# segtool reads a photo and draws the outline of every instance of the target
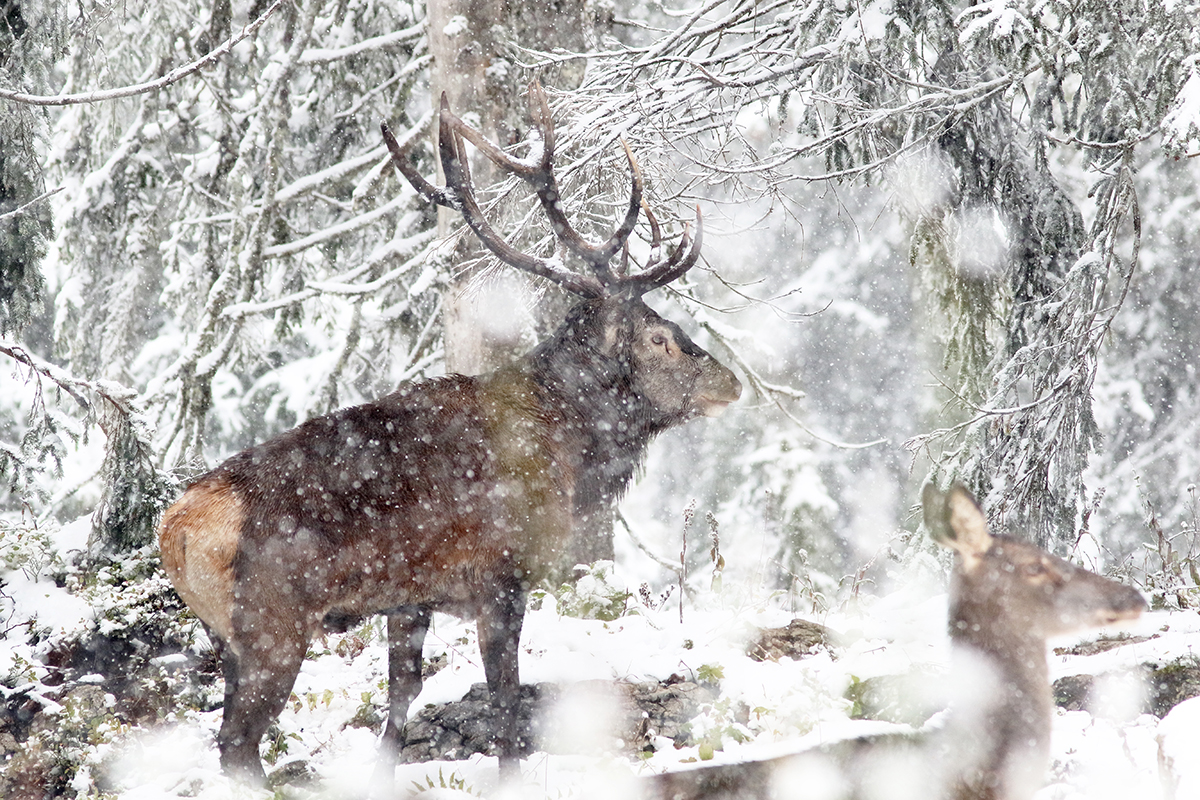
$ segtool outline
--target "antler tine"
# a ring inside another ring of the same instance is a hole
[[[448,123],[454,132],[471,143],[492,161],[504,169],[530,182],[535,180],[538,168],[524,161],[515,158],[485,137],[482,133],[473,128],[451,111],[447,102],[440,108],[440,118]]]
[[[603,283],[613,283],[616,278],[609,265],[613,257],[622,249],[635,227],[641,204],[642,182],[640,171],[628,145],[622,141],[633,176],[633,183],[630,206],[622,223],[606,241],[599,245],[591,245],[571,225],[565,214],[561,193],[554,174],[554,162],[556,138],[553,120],[545,92],[539,81],[533,80],[528,90],[531,117],[535,126],[541,133],[543,145],[540,167],[533,176],[524,176],[535,188],[544,211],[556,235],[568,250],[587,263]]]
[[[631,188],[629,205],[623,222],[600,249],[609,253],[609,258],[624,246],[635,228],[640,211],[643,205],[644,185],[639,165],[624,137],[620,138],[631,172]]]
[[[516,268],[550,280],[577,294],[587,297],[597,297],[606,293],[602,283],[583,275],[577,275],[554,265],[549,261],[520,251],[508,244],[489,224],[478,205],[472,190],[469,166],[462,137],[455,128],[452,117],[448,112],[448,102],[443,94],[441,107],[443,112],[439,125],[439,151],[447,184],[446,194],[451,195],[452,202],[448,204],[460,210],[466,222],[485,246],[502,261]]]
[[[644,293],[667,284],[679,278],[695,265],[701,252],[703,233],[701,210],[697,204],[696,209],[696,232],[694,240],[690,236],[686,226],[679,244],[665,262],[657,263],[652,259],[643,272],[625,280],[638,293]]]
[[[625,243],[635,227],[641,203],[642,185],[640,172],[629,148],[623,143],[634,177],[630,207],[621,225],[603,244],[592,245],[572,227],[565,214],[561,193],[554,174],[555,132],[547,98],[539,82],[535,81],[529,85],[529,102],[531,118],[542,139],[542,151],[538,164],[514,158],[446,109],[442,112],[456,132],[468,140],[497,165],[528,182],[534,189],[556,236],[567,249],[587,264],[603,284],[613,283],[616,279],[609,264]]]
[[[448,192],[429,183],[411,164],[408,159],[408,152],[413,140],[411,136],[404,146],[399,145],[386,121],[381,123],[382,135],[391,154],[392,163],[410,183],[418,193],[429,201],[445,207],[456,208],[453,197]]]
[[[650,269],[659,262],[661,255],[661,230],[658,221],[647,203],[643,198],[642,206],[651,230],[651,251],[645,268]]]

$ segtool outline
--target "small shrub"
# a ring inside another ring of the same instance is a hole
[[[574,584],[563,585],[554,593],[559,613],[564,616],[607,621],[613,621],[625,615],[630,609],[630,602],[635,597],[625,587],[614,582],[612,561],[598,561],[584,568]]]
[[[452,790],[475,796],[482,797],[481,793],[468,785],[463,777],[454,772],[447,777],[443,773],[440,767],[436,784],[431,776],[426,776],[425,783],[413,781],[413,795],[416,796],[439,789],[445,789]]]

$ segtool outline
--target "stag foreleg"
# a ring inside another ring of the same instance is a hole
[[[423,643],[431,621],[431,610],[421,606],[406,606],[387,613],[389,684],[389,715],[381,740],[379,758],[375,769],[374,783],[379,786],[390,786],[399,754],[403,745],[403,730],[409,706],[419,693],[422,685],[422,659]]]
[[[526,593],[517,579],[497,587],[491,602],[485,603],[478,617],[478,633],[486,680],[488,685],[495,719],[496,745],[499,758],[499,775],[502,783],[514,782],[520,778],[520,757],[524,744],[519,735],[520,683],[518,665],[519,642],[526,602]]]

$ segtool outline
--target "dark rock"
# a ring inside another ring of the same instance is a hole
[[[1200,695],[1200,665],[1195,658],[1188,657],[1163,665],[1145,664],[1137,668],[1146,687],[1146,697],[1141,711],[1161,717],[1165,716],[1175,705],[1187,699]],[[1053,683],[1054,700],[1058,707],[1068,710],[1085,710],[1089,708],[1090,694],[1098,676],[1084,674],[1060,678]]]
[[[283,764],[268,774],[266,778],[266,785],[268,789],[275,790],[285,786],[293,786],[304,787],[315,786],[318,782],[318,777],[309,767],[307,759],[296,759]]]
[[[1086,710],[1088,706],[1088,700],[1094,680],[1094,675],[1075,675],[1061,678],[1053,682],[1052,686],[1054,702],[1057,707],[1067,710]]]
[[[1070,647],[1054,648],[1054,653],[1061,656],[1066,655],[1083,656],[1099,654],[1122,646],[1151,640],[1157,638],[1157,634],[1147,637],[1137,637],[1127,634],[1120,634],[1112,636],[1102,636],[1090,641],[1086,641]]]
[[[492,752],[496,727],[486,684],[475,684],[461,700],[441,705],[428,705],[405,724],[401,761],[416,762],[432,760],[461,760],[478,753],[487,754]],[[532,715],[540,700],[540,687],[533,685],[522,685],[518,715],[518,738],[523,756],[535,751],[530,745]]]
[[[1174,706],[1188,699],[1200,695],[1200,665],[1195,658],[1188,657],[1153,669],[1147,679],[1147,711],[1161,717],[1165,716]]]
[[[813,655],[821,649],[829,649],[837,644],[837,634],[820,624],[801,619],[794,619],[786,627],[762,629],[757,637],[747,646],[747,655],[755,661],[778,660],[784,656],[797,660],[805,656]]]
[[[715,702],[719,693],[717,687],[685,681],[675,683],[655,682],[635,683],[596,681],[564,687],[551,684],[523,685],[518,713],[518,736],[523,756],[542,751],[562,754],[573,752],[569,743],[564,745],[553,710],[566,692],[587,692],[591,701],[610,704],[614,723],[606,741],[588,741],[587,748],[593,752],[639,752],[653,749],[657,737],[665,737],[682,746],[690,742],[690,721],[699,713],[701,704]],[[441,705],[430,705],[418,711],[405,725],[401,759],[406,762],[465,759],[475,754],[491,754],[495,738],[496,725],[486,684],[475,684],[461,700]]]
[[[32,696],[28,688],[7,693],[0,705],[0,733],[4,736],[2,753],[6,755],[15,750],[15,745],[27,739],[34,719],[42,710],[42,703]]]
[[[702,704],[715,702],[719,696],[719,688],[712,685],[684,681],[668,685],[656,682],[628,684],[618,684],[629,688],[632,702],[644,721],[639,727],[644,729],[637,751],[652,748],[654,736],[662,736],[673,740],[677,747],[686,746],[691,735],[690,722],[699,712]]]

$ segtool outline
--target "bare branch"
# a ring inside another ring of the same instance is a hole
[[[19,215],[29,208],[45,200],[62,191],[64,187],[61,187],[48,191],[24,204],[6,213],[0,214],[0,220],[2,220]]]

